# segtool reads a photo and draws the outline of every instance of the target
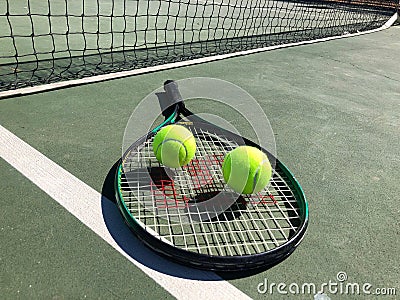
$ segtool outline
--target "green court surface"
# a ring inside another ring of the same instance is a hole
[[[395,299],[400,297],[399,273],[400,223],[399,195],[400,161],[399,157],[400,135],[400,75],[399,71],[400,27],[396,26],[380,32],[344,39],[272,51],[215,62],[14,98],[0,100],[0,124],[94,189],[108,197],[113,194],[109,182],[109,172],[121,155],[122,138],[128,118],[138,103],[165,80],[195,77],[212,77],[232,82],[249,92],[261,105],[270,121],[276,137],[278,157],[288,166],[302,185],[310,205],[310,224],[304,240],[290,257],[275,267],[257,274],[236,274],[236,278],[219,275],[253,299],[313,299],[314,294],[281,295],[275,290],[273,294],[258,292],[257,287],[262,282],[292,284],[313,283],[317,286],[335,280],[339,271],[347,274],[347,282],[372,285],[371,292],[378,288],[395,288],[397,295],[328,295],[333,299]],[[1,241],[0,260],[1,264],[0,299],[170,299],[171,295],[5,161],[0,159],[1,189],[0,235]],[[156,259],[151,267],[162,272]]]

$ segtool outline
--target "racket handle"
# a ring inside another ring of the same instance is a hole
[[[180,93],[176,82],[172,80],[168,80],[164,82],[164,88],[165,92],[157,93],[156,94],[158,98],[160,106],[163,116],[167,119],[173,114],[180,111],[185,107],[184,104],[183,99]]]
[[[164,89],[167,95],[169,101],[170,101],[169,105],[174,104],[183,103],[183,99],[179,91],[178,86],[176,82],[172,80],[168,80],[164,82]]]

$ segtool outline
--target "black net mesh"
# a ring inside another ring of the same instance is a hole
[[[278,1],[274,0],[94,0],[69,1],[65,0],[0,0],[0,91],[30,86],[147,67],[252,49],[365,31],[382,26],[396,12],[398,0],[345,0],[341,1],[321,0]]]

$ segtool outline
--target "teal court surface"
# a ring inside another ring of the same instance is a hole
[[[400,289],[399,281],[400,215],[399,205],[400,87],[399,59],[400,47],[400,26],[394,26],[383,31],[337,40],[270,51],[197,65],[0,100],[0,157],[1,190],[0,235],[1,241],[0,262],[1,266],[0,299],[209,299],[211,294],[217,299],[249,298],[258,299],[312,299],[319,288],[325,284],[325,290],[331,299],[399,299]],[[257,100],[268,117],[275,134],[278,156],[291,170],[302,185],[310,205],[310,224],[303,242],[289,258],[271,269],[259,273],[230,276],[183,267],[160,257],[142,245],[125,226],[113,200],[113,166],[121,156],[121,147],[125,126],[136,105],[166,79],[181,79],[191,77],[208,77],[226,80],[246,90]],[[341,281],[362,287],[368,283],[370,295],[363,293],[327,292],[328,283]],[[316,286],[316,292],[300,291],[303,284]],[[299,294],[291,294],[288,287],[300,286]],[[284,284],[286,293],[277,291],[278,284]],[[90,210],[90,203],[97,203],[97,210]]]

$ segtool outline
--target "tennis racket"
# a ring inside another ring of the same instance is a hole
[[[120,161],[116,176],[116,196],[119,208],[128,226],[149,248],[176,262],[197,268],[218,271],[239,271],[270,267],[280,262],[289,256],[301,242],[307,229],[308,221],[308,205],[301,186],[287,167],[267,151],[248,139],[214,125],[197,116],[185,107],[176,82],[167,80],[164,85],[165,94],[169,107],[162,113],[166,117],[164,122],[131,145],[124,154]],[[259,193],[250,195],[239,195],[229,188],[224,181],[221,168],[225,155],[240,145],[247,145],[256,147],[263,151],[274,163],[273,175],[269,185]],[[162,127],[170,124],[181,124],[192,132],[196,140],[197,146],[195,158],[187,165],[177,169],[169,169],[160,164],[153,153],[152,142],[155,135]]]

